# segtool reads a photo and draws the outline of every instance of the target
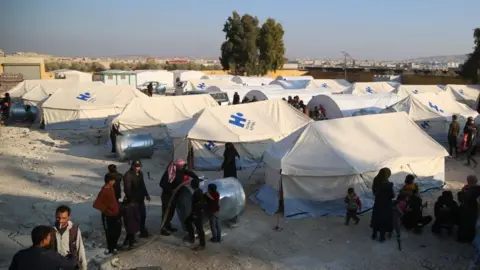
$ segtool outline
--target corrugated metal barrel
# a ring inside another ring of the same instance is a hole
[[[225,221],[231,220],[238,216],[242,215],[245,209],[246,199],[245,193],[242,185],[236,178],[230,177],[231,178],[226,178],[211,180],[206,180],[202,182],[200,187],[204,193],[208,191],[208,185],[212,183],[215,184],[220,195],[220,210],[217,214],[217,216],[220,220]],[[190,192],[187,196],[184,191],[179,194],[177,206],[177,210],[180,220],[185,220],[191,211],[191,195],[193,191],[189,188]]]
[[[22,103],[14,103],[10,109],[10,120],[15,121],[23,121],[26,117],[26,112],[25,107],[26,105]],[[34,114],[35,119],[37,118],[38,114],[38,110],[36,106],[32,106],[31,104],[31,109],[33,114]]]
[[[154,150],[154,142],[152,136],[149,134],[139,134],[125,133],[121,136],[117,136],[116,147],[117,153],[120,160],[129,160],[136,159],[149,158],[153,156]]]

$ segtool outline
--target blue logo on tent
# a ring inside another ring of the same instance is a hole
[[[429,121],[424,121],[421,123],[421,127],[424,129],[427,129],[429,126]]]
[[[80,95],[76,97],[78,99],[83,101],[87,101],[91,98],[91,94],[88,92],[86,92],[82,94],[78,94]]]
[[[321,87],[326,88],[329,86],[325,83],[324,82],[321,86]]]
[[[205,83],[201,83],[197,85],[197,88],[201,89],[205,89],[206,88],[206,84]]]
[[[420,92],[417,90],[413,90],[412,93],[414,94],[418,94]]]
[[[463,95],[464,95],[464,93],[463,89],[460,89],[459,93]]]
[[[245,122],[248,120],[243,117],[244,115],[241,113],[236,113],[235,115],[231,115],[231,120],[229,120],[229,123],[238,127],[244,128],[245,126]]]
[[[372,88],[371,87],[367,87],[366,90],[367,93],[373,94],[374,92]]]
[[[444,113],[444,111],[438,107],[439,106],[432,104],[430,101],[429,103],[429,107],[436,110],[438,112]]]
[[[212,151],[216,146],[214,142],[212,141],[208,141],[208,142],[204,144],[205,148],[209,150],[210,151]]]

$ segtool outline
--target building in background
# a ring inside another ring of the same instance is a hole
[[[44,59],[39,57],[33,57],[11,56],[6,56],[4,57],[0,57],[0,73],[18,74],[22,74],[23,80],[38,79],[50,79],[54,76],[45,71]]]

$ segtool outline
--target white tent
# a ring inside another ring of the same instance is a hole
[[[350,94],[352,91],[352,84],[351,84],[347,81],[343,79],[314,79],[312,83],[312,87],[319,88],[323,88],[332,93],[341,94]]]
[[[268,90],[266,91],[275,90],[282,90],[284,89],[280,87],[275,85],[255,86],[233,84],[231,85],[226,85],[210,86],[205,89],[206,91],[213,92],[223,92],[227,93],[228,96],[230,101],[233,101],[233,96],[236,91],[239,94],[241,101],[245,95],[250,91],[254,90],[263,91]]]
[[[477,117],[478,113],[467,106],[456,101],[450,98],[451,94],[448,92],[438,93],[429,92],[421,94],[411,95],[407,98],[400,101],[385,110],[385,112],[405,112],[427,133],[439,142],[447,142],[447,134],[452,115],[457,115],[459,123],[463,126],[468,117]]]
[[[404,113],[392,113],[314,122],[269,147],[265,152],[263,159],[266,165],[265,184],[255,196],[255,200],[271,215],[278,210],[278,198],[283,196],[285,218],[299,218],[329,215],[345,215],[344,197],[348,188],[352,186],[361,199],[365,210],[373,206],[373,197],[371,190],[373,179],[381,168],[388,167],[392,172],[390,179],[397,189],[401,187],[407,174],[415,174],[421,190],[442,186],[444,182],[444,157],[448,155],[444,148],[427,135]]]
[[[164,84],[169,88],[175,87],[174,86],[174,75],[172,72],[164,70],[136,70],[135,72],[137,77],[136,81],[137,85],[141,85],[147,82],[150,82],[155,81],[161,83],[159,84]]]
[[[452,92],[456,100],[467,105],[474,110],[477,110],[478,106],[478,102],[480,93],[480,85],[452,85],[452,84],[446,86],[446,90]]]
[[[200,79],[207,80],[224,80],[231,81],[234,76],[232,75],[226,74],[222,74],[224,75],[205,75],[200,78]]]
[[[315,79],[311,76],[277,76],[275,80],[286,80],[290,81],[297,80],[303,80],[312,81]]]
[[[400,84],[392,82],[358,82],[353,85],[353,89],[352,94],[356,95],[371,94],[393,93],[396,93],[397,88]]]
[[[190,80],[201,79],[201,78],[206,75],[203,72],[190,70],[175,70],[171,72],[174,74],[174,78],[175,82],[178,78],[181,81],[186,81]]]
[[[184,131],[173,133],[175,149],[175,156],[185,158],[190,145],[193,151],[195,169],[219,169],[223,158],[223,145],[227,142],[233,142],[242,160],[237,165],[244,167],[256,166],[264,151],[269,144],[280,139],[312,121],[308,116],[281,100],[269,100],[231,106],[210,107],[205,109]]]
[[[76,81],[70,85],[64,85],[66,84],[60,85],[52,84],[36,85],[33,89],[22,96],[21,98],[26,104],[36,106],[38,105],[38,103],[43,101],[60,89],[64,89],[68,91],[70,89],[76,90],[83,87],[86,88],[105,85],[103,82],[80,82]]]
[[[41,115],[45,125],[45,129],[51,130],[58,129],[80,129],[103,128],[107,126],[109,117],[119,114],[130,101],[136,97],[141,97],[148,98],[142,93],[131,86],[123,85],[103,85],[87,87],[76,86],[76,88],[62,88],[57,90],[47,99],[41,103]]]
[[[90,73],[82,72],[74,70],[57,70],[52,72],[55,74],[55,79],[62,79],[73,80],[81,82],[91,82],[92,80],[92,74]]]
[[[74,80],[24,80],[18,84],[10,90],[8,92],[12,98],[19,98],[26,94],[28,92],[34,89],[38,86],[59,87],[71,87],[77,84],[78,84],[78,82]]]
[[[206,90],[210,87],[215,86],[231,86],[236,84],[229,80],[213,79],[193,79],[187,81],[183,89],[184,91],[197,90]]]
[[[244,96],[251,100],[255,97],[258,101],[269,100],[280,99],[285,98],[286,100],[289,96],[293,97],[297,96],[303,101],[305,105],[315,96],[320,95],[330,95],[331,93],[326,91],[322,91],[320,88],[319,91],[306,91],[306,89],[296,89],[292,90],[280,89],[266,89],[264,90],[252,90],[246,93]]]
[[[441,93],[446,91],[441,87],[437,85],[401,85],[397,87],[397,91],[398,95],[403,98],[416,94],[432,92],[433,93]]]
[[[234,76],[232,79],[233,82],[241,85],[252,86],[258,86],[269,85],[273,80],[272,78],[268,77],[254,77],[238,76]]]
[[[154,139],[163,139],[169,136],[171,131],[182,127],[186,122],[190,122],[193,116],[205,108],[219,106],[217,102],[209,95],[194,95],[172,96],[145,98],[142,97],[133,99],[117,117],[111,123],[118,125],[121,132],[150,133]]]
[[[299,89],[314,88],[317,86],[311,82],[313,82],[313,80],[278,80],[278,79],[269,83],[269,85],[277,85],[283,88],[284,89]]]
[[[310,110],[314,109],[315,107],[319,108],[323,107],[327,118],[332,119],[362,115],[367,114],[375,114],[399,101],[400,99],[396,94],[390,93],[381,94],[361,95],[362,96],[348,94],[342,95],[318,95],[312,98],[306,107]]]

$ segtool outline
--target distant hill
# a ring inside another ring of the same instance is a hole
[[[458,62],[462,63],[466,61],[468,57],[467,53],[464,55],[447,55],[439,56],[423,57],[405,60],[405,61],[414,62],[438,62],[442,63],[453,62]]]

